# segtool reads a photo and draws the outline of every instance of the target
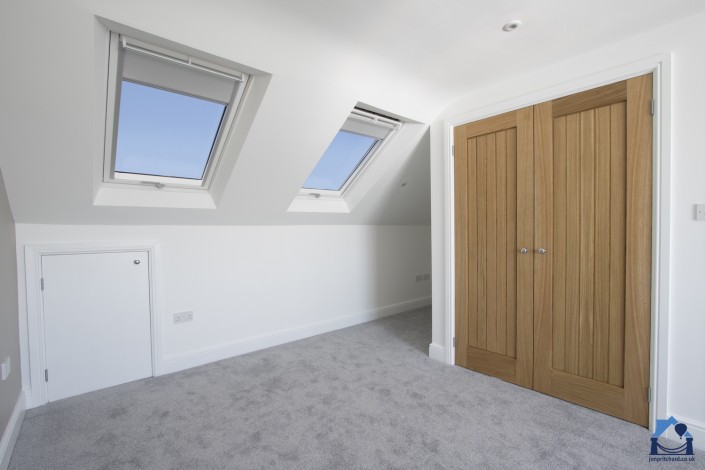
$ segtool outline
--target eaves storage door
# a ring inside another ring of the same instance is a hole
[[[48,400],[53,401],[151,376],[151,334],[149,276],[149,261],[147,252],[112,252],[104,253],[42,255],[44,334]]]

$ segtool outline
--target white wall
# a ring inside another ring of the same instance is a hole
[[[290,8],[287,2],[224,2],[217,0],[181,3],[177,9],[170,0],[34,0],[30,2],[3,2],[0,17],[0,56],[13,65],[12,72],[4,74],[0,95],[0,166],[4,171],[12,211],[17,223],[92,225],[106,224],[159,225],[326,225],[429,224],[431,218],[426,205],[413,205],[418,199],[428,199],[428,166],[423,173],[413,172],[417,158],[428,162],[428,125],[409,122],[373,161],[346,196],[352,212],[343,214],[290,212],[286,210],[357,102],[417,121],[429,122],[438,108],[427,103],[431,87],[407,89],[402,82],[414,81],[411,73],[389,75],[377,66],[368,65],[368,54],[355,54],[316,35],[310,26],[282,13]],[[102,182],[109,30],[96,15],[202,52],[272,74],[270,81],[257,74],[253,91],[244,100],[241,118],[225,151],[211,196],[196,200],[216,208],[194,209],[193,195],[143,186],[107,193],[104,186],[98,199],[94,199]],[[136,207],[160,200],[161,207]],[[104,205],[107,198],[117,205]],[[360,72],[369,77],[361,81]]]
[[[705,68],[703,48],[705,33],[701,28],[705,15],[700,14],[615,44],[527,74],[510,78],[473,93],[449,107],[432,125],[431,147],[433,269],[433,344],[438,351],[446,348],[445,329],[445,316],[449,307],[445,298],[446,221],[445,178],[444,121],[453,120],[460,115],[480,117],[488,110],[507,110],[551,98],[551,90],[573,91],[598,82],[608,75],[618,75],[617,70],[636,62],[656,62],[651,57],[661,54],[671,54],[670,78],[666,73],[662,94],[667,98],[670,94],[670,108],[660,110],[663,120],[662,143],[662,191],[667,202],[661,227],[665,260],[670,262],[662,272],[668,287],[660,311],[669,322],[658,326],[658,332],[668,336],[667,364],[668,368],[666,413],[685,421],[696,434],[702,447],[705,437],[705,345],[705,298],[702,294],[705,283],[705,222],[694,221],[694,204],[705,202],[705,158],[700,140],[705,123],[705,115],[702,111],[705,100],[705,90],[702,85]]]
[[[19,335],[18,320],[18,297],[16,271],[15,236],[15,225],[6,194],[2,173],[0,171],[0,363],[10,356],[11,364],[11,373],[5,381],[0,381],[0,469],[9,459],[9,454],[12,449],[12,436],[17,418],[15,410],[21,395]]]
[[[430,281],[415,283],[415,275],[430,273],[430,228],[426,226],[72,226],[17,224],[17,254],[24,259],[24,244],[141,241],[155,241],[159,243],[157,275],[159,301],[158,319],[162,331],[161,372],[168,372],[356,323],[430,303]],[[194,322],[173,325],[173,312],[194,311]],[[20,292],[24,291],[24,267],[22,262],[19,268]],[[20,303],[21,315],[26,315],[23,298]]]

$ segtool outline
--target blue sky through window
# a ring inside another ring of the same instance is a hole
[[[339,191],[372,147],[378,141],[373,137],[366,136],[340,130],[304,184],[303,188],[310,189]]]
[[[122,84],[115,163],[115,171],[119,172],[202,180],[208,160],[226,105],[123,80]]]

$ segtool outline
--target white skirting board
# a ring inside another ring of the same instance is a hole
[[[446,352],[445,348],[438,345],[432,342],[429,346],[429,357],[433,360],[445,363],[447,362],[446,357]]]
[[[158,375],[170,373],[256,351],[340,329],[375,320],[414,309],[431,305],[431,297],[429,296],[382,307],[376,309],[286,330],[203,349],[166,358],[158,366]]]
[[[689,419],[680,415],[672,415],[679,423],[683,423],[687,425],[687,430],[693,437],[693,447],[701,451],[705,451],[705,423]],[[667,436],[675,441],[679,441],[679,437],[671,427],[667,432]],[[699,461],[703,457],[697,457]],[[697,451],[696,454],[700,454]]]
[[[26,398],[24,392],[21,392],[17,400],[12,414],[9,421],[6,429],[0,441],[0,470],[5,470],[8,468],[14,447],[16,441],[22,424],[26,408]]]

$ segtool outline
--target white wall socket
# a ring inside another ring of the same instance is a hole
[[[705,204],[696,204],[695,207],[695,220],[700,221],[705,221]]]
[[[189,322],[193,320],[193,313],[192,311],[188,311],[186,312],[182,312],[174,313],[173,317],[174,319],[174,324],[184,323],[185,322]]]
[[[11,371],[11,359],[8,355],[5,359],[0,365],[1,380],[4,381],[7,379]]]

